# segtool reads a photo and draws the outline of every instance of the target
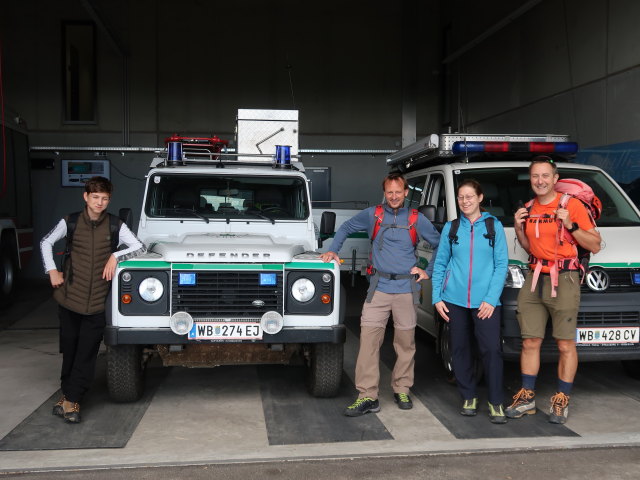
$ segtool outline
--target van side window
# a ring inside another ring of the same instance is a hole
[[[407,208],[418,208],[422,203],[422,198],[424,190],[425,180],[426,182],[426,176],[421,176],[409,179],[408,180],[409,192],[407,198]]]
[[[437,226],[444,224],[447,220],[446,190],[444,177],[441,173],[436,173],[431,175],[428,182],[426,204],[436,206],[435,220],[434,223]]]

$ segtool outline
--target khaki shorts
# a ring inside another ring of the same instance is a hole
[[[361,318],[361,326],[372,327],[380,327],[385,328],[390,315],[393,314],[394,328],[401,330],[410,330],[415,328],[417,323],[417,317],[416,306],[413,302],[413,293],[391,294],[375,291],[371,302],[365,302],[363,306]]]
[[[553,337],[562,340],[575,340],[576,336],[577,318],[580,300],[580,281],[578,271],[560,272],[558,281],[557,298],[551,298],[551,279],[549,275],[540,275],[535,290],[531,293],[532,271],[527,275],[525,283],[518,296],[517,318],[520,326],[522,338],[544,338],[548,317],[551,316],[553,329]]]

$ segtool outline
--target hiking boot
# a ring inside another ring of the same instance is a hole
[[[365,397],[363,398],[359,398],[351,405],[347,407],[344,411],[344,415],[352,417],[361,416],[367,413],[376,413],[380,411],[379,401],[377,399],[373,399],[369,397]]]
[[[464,401],[460,414],[466,416],[475,416],[477,413],[477,398],[474,398],[470,400],[464,400]]]
[[[57,403],[53,406],[52,413],[54,415],[62,417],[64,416],[64,413],[63,404],[65,400],[65,396],[63,395]]]
[[[491,422],[495,424],[503,424],[507,423],[507,419],[504,412],[502,404],[494,405],[488,402],[489,412],[489,417]]]
[[[65,421],[69,423],[81,423],[80,408],[80,404],[76,402],[72,402],[65,400],[62,407],[64,412],[63,415]]]
[[[408,394],[402,393],[394,393],[394,400],[397,404],[400,409],[404,410],[408,410],[413,408],[413,404],[411,399]]]
[[[521,388],[513,397],[514,401],[510,406],[505,409],[505,415],[509,418],[519,418],[526,414],[532,415],[536,413],[535,398],[535,392],[532,390]]]
[[[549,423],[559,424],[565,424],[568,417],[568,405],[570,397],[561,392],[559,392],[551,397],[551,404],[549,418]]]

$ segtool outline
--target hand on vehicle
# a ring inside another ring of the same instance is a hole
[[[336,253],[332,251],[328,251],[328,252],[323,253],[319,256],[323,262],[328,263],[334,260],[336,260],[340,265],[341,261],[339,257]]]
[[[117,264],[118,263],[116,257],[112,254],[106,264],[103,271],[102,278],[108,281],[111,281],[114,275]]]
[[[486,302],[482,302],[479,308],[478,309],[478,318],[481,319],[485,319],[490,318],[494,311],[495,307],[490,304]]]
[[[61,272],[57,270],[50,270],[48,273],[50,277],[50,281],[53,288],[59,288],[64,282],[64,274]]]
[[[416,266],[415,266],[411,269],[410,273],[414,275],[417,275],[416,280],[418,283],[422,280],[429,279],[429,277],[426,273],[426,271]]]
[[[434,306],[439,314],[445,321],[449,322],[449,318],[447,314],[449,311],[446,305],[443,301],[438,301]]]

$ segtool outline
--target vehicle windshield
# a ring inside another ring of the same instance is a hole
[[[495,216],[506,226],[513,226],[513,214],[519,207],[519,202],[525,203],[535,196],[530,187],[528,166],[507,169],[499,168],[468,169],[460,171],[455,177],[457,183],[468,178],[473,178],[481,184],[484,192],[484,199],[482,206],[490,213]],[[560,178],[574,178],[582,181],[589,185],[602,202],[603,209],[601,217],[597,222],[598,227],[617,226],[640,226],[640,217],[622,194],[619,187],[599,171],[559,167]]]
[[[224,220],[261,221],[290,220],[306,220],[309,214],[305,179],[294,177],[201,175],[190,175],[157,173],[150,178],[145,210],[147,217],[161,217],[199,219],[206,221]]]

